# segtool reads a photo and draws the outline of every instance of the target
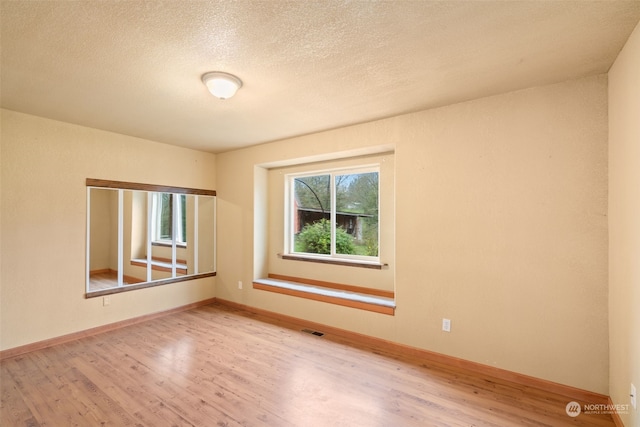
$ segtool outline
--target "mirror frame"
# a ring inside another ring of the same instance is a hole
[[[199,279],[209,277],[216,276],[215,259],[214,260],[214,271],[210,272],[157,280],[153,281],[110,288],[97,291],[88,291],[87,281],[89,277],[89,271],[90,247],[89,243],[90,233],[90,225],[88,220],[90,213],[89,198],[87,198],[87,222],[85,280],[85,298],[92,298],[107,295],[152,287],[165,285],[173,283]],[[216,197],[216,190],[208,190],[191,188],[170,186],[138,183],[89,178],[87,178],[86,183],[87,191],[91,188],[98,188],[118,190],[132,190],[152,192],[210,196]],[[214,259],[216,255],[215,250],[215,234],[214,237]],[[214,234],[215,232],[215,210],[214,212]]]

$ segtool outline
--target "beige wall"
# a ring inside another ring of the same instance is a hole
[[[87,177],[208,189],[215,189],[215,155],[36,117],[1,109],[1,230],[0,349],[6,349],[214,297],[214,277],[112,295],[111,305],[103,307],[101,298],[85,299],[86,195],[85,181]]]
[[[630,382],[640,391],[640,24],[635,30],[609,72],[609,283],[610,395],[615,404],[629,404]],[[620,414],[626,426],[640,426],[640,414],[629,406],[629,414]]]
[[[608,393],[607,259],[607,76],[600,76],[536,88],[220,154],[216,159],[218,180],[219,248],[216,297],[366,334],[601,393]],[[254,192],[254,187],[264,189],[268,174],[263,166],[293,159],[326,157],[331,153],[356,153],[387,145],[395,147],[396,224],[395,281],[398,308],[394,317],[251,289],[250,281],[261,273],[269,238],[268,221],[258,207],[268,203],[263,192]],[[450,334],[440,330],[443,316],[453,320]],[[246,285],[238,290],[238,280]]]

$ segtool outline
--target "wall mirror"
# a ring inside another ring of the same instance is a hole
[[[86,181],[87,191],[87,227],[86,298],[93,297],[142,288],[211,276],[215,276],[215,223],[216,191],[92,179],[88,177]]]

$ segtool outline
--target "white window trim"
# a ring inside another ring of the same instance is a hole
[[[168,193],[156,192],[152,194],[152,211],[151,218],[152,244],[167,246],[171,246],[176,245],[183,248],[187,246],[187,242],[185,240],[185,236],[182,235],[182,228],[180,222],[180,218],[182,218],[182,210],[187,208],[182,202],[182,198],[180,193]],[[164,239],[160,237],[160,233],[159,224],[161,220],[162,210],[160,206],[159,199],[162,194],[170,194],[172,195],[171,199],[173,203],[172,210],[173,214],[172,235],[172,239]]]
[[[284,255],[293,258],[305,258],[311,260],[320,260],[343,261],[357,263],[376,265],[380,265],[380,254],[381,250],[380,245],[381,204],[380,187],[378,191],[378,256],[370,256],[343,254],[336,254],[335,240],[336,208],[335,185],[335,175],[359,174],[370,173],[374,172],[378,174],[378,180],[379,186],[381,181],[381,168],[379,163],[373,164],[361,165],[343,168],[322,169],[306,172],[289,174],[285,175],[285,226],[284,230],[285,234],[284,239],[285,244]],[[294,233],[292,232],[294,221],[294,194],[295,186],[294,179],[320,175],[330,175],[331,205],[330,211],[331,233],[331,254],[319,254],[296,252],[294,250]]]

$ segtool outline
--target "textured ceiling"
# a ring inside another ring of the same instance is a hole
[[[1,102],[3,108],[172,144],[217,152],[486,96],[606,72],[640,18],[640,1],[276,1],[24,1],[1,1]],[[216,70],[234,73],[245,83],[234,99],[222,101],[210,96],[200,79],[203,73]]]

